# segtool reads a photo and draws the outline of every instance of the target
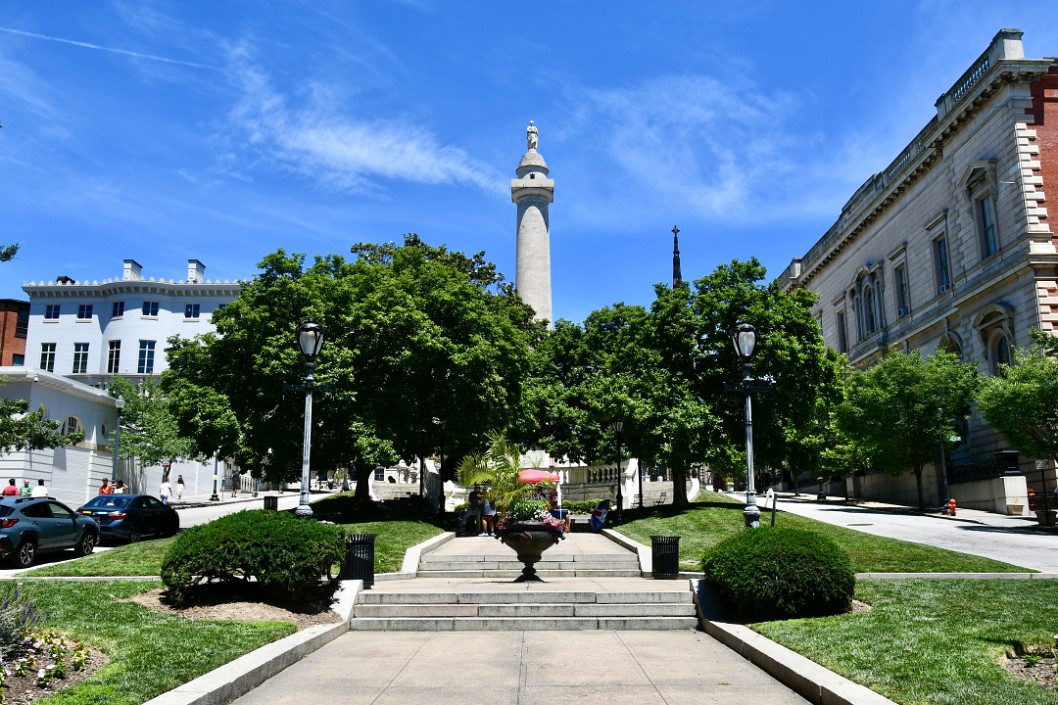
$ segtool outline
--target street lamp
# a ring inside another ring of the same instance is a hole
[[[747,491],[746,506],[743,512],[746,527],[759,528],[760,512],[756,502],[755,475],[753,453],[751,392],[752,388],[752,357],[755,351],[756,341],[756,330],[751,324],[740,322],[732,336],[734,347],[742,363],[743,370],[742,381],[745,403],[746,450],[747,462]]]
[[[212,493],[208,501],[220,501],[220,497],[218,493],[218,483],[219,477],[218,466],[220,449],[218,448],[215,453],[214,458],[214,466],[212,478]]]
[[[122,415],[126,402],[120,394],[115,401],[115,405],[117,410],[117,424],[115,430],[115,441],[114,445],[111,484],[113,485],[117,478],[117,470],[119,459],[119,452],[120,434]]]
[[[313,369],[323,343],[323,328],[316,322],[310,319],[299,326],[297,333],[298,344],[306,365],[305,404],[301,485],[299,505],[295,511],[295,516],[303,518],[311,517],[313,513],[309,503],[312,397],[314,386]]]
[[[623,479],[621,472],[621,432],[623,428],[623,422],[620,418],[615,418],[610,425],[615,434],[616,439],[617,459],[617,494],[616,498],[617,506],[616,519],[615,523],[622,524],[623,494],[622,489]]]

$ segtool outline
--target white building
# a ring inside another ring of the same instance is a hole
[[[140,263],[126,258],[121,278],[77,282],[63,276],[54,281],[24,283],[23,288],[30,300],[30,315],[25,360],[26,366],[65,376],[93,386],[106,387],[107,380],[114,375],[133,378],[159,374],[167,368],[165,350],[167,338],[177,335],[187,338],[214,330],[211,320],[212,312],[236,298],[241,286],[238,282],[205,280],[205,266],[198,260],[188,260],[188,273],[185,281],[144,279]]]

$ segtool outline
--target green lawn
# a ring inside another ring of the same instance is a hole
[[[977,556],[881,537],[787,513],[780,510],[777,514],[776,526],[805,529],[827,536],[849,553],[854,569],[858,572],[988,572],[992,573],[1035,572],[1024,568]],[[629,510],[624,513],[625,523],[616,530],[642,544],[651,545],[650,535],[680,535],[680,558],[687,568],[698,571],[704,553],[722,539],[743,529],[743,502],[721,495],[695,504],[683,512],[670,506]],[[761,517],[764,529],[770,525],[770,512]]]
[[[968,580],[944,579],[894,580],[877,579],[857,581],[856,598],[871,605],[868,612],[833,617],[770,622],[753,625],[755,630],[840,674],[904,705],[1056,705],[1056,692],[1012,678],[999,665],[1000,657],[1017,647],[1054,646],[1054,635],[1058,630],[1058,580]]]
[[[27,581],[20,584],[19,589],[45,617],[37,628],[53,628],[104,651],[111,661],[89,679],[40,702],[50,705],[137,705],[193,679],[263,645],[295,632],[291,623],[188,620],[121,600],[135,594],[157,588],[158,582],[126,581],[95,581],[75,582]]]

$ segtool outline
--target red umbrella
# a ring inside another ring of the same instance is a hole
[[[550,482],[557,483],[560,479],[559,475],[543,469],[527,469],[519,471],[519,480],[521,483],[528,484],[543,482]]]

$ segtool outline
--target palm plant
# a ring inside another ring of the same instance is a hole
[[[519,448],[500,433],[489,434],[489,446],[484,452],[465,456],[458,468],[458,478],[461,485],[466,486],[480,485],[489,487],[498,510],[509,513],[528,514],[514,517],[520,519],[530,518],[535,512],[546,508],[546,503],[534,500],[535,490],[532,486],[521,483],[519,477],[521,454]]]

